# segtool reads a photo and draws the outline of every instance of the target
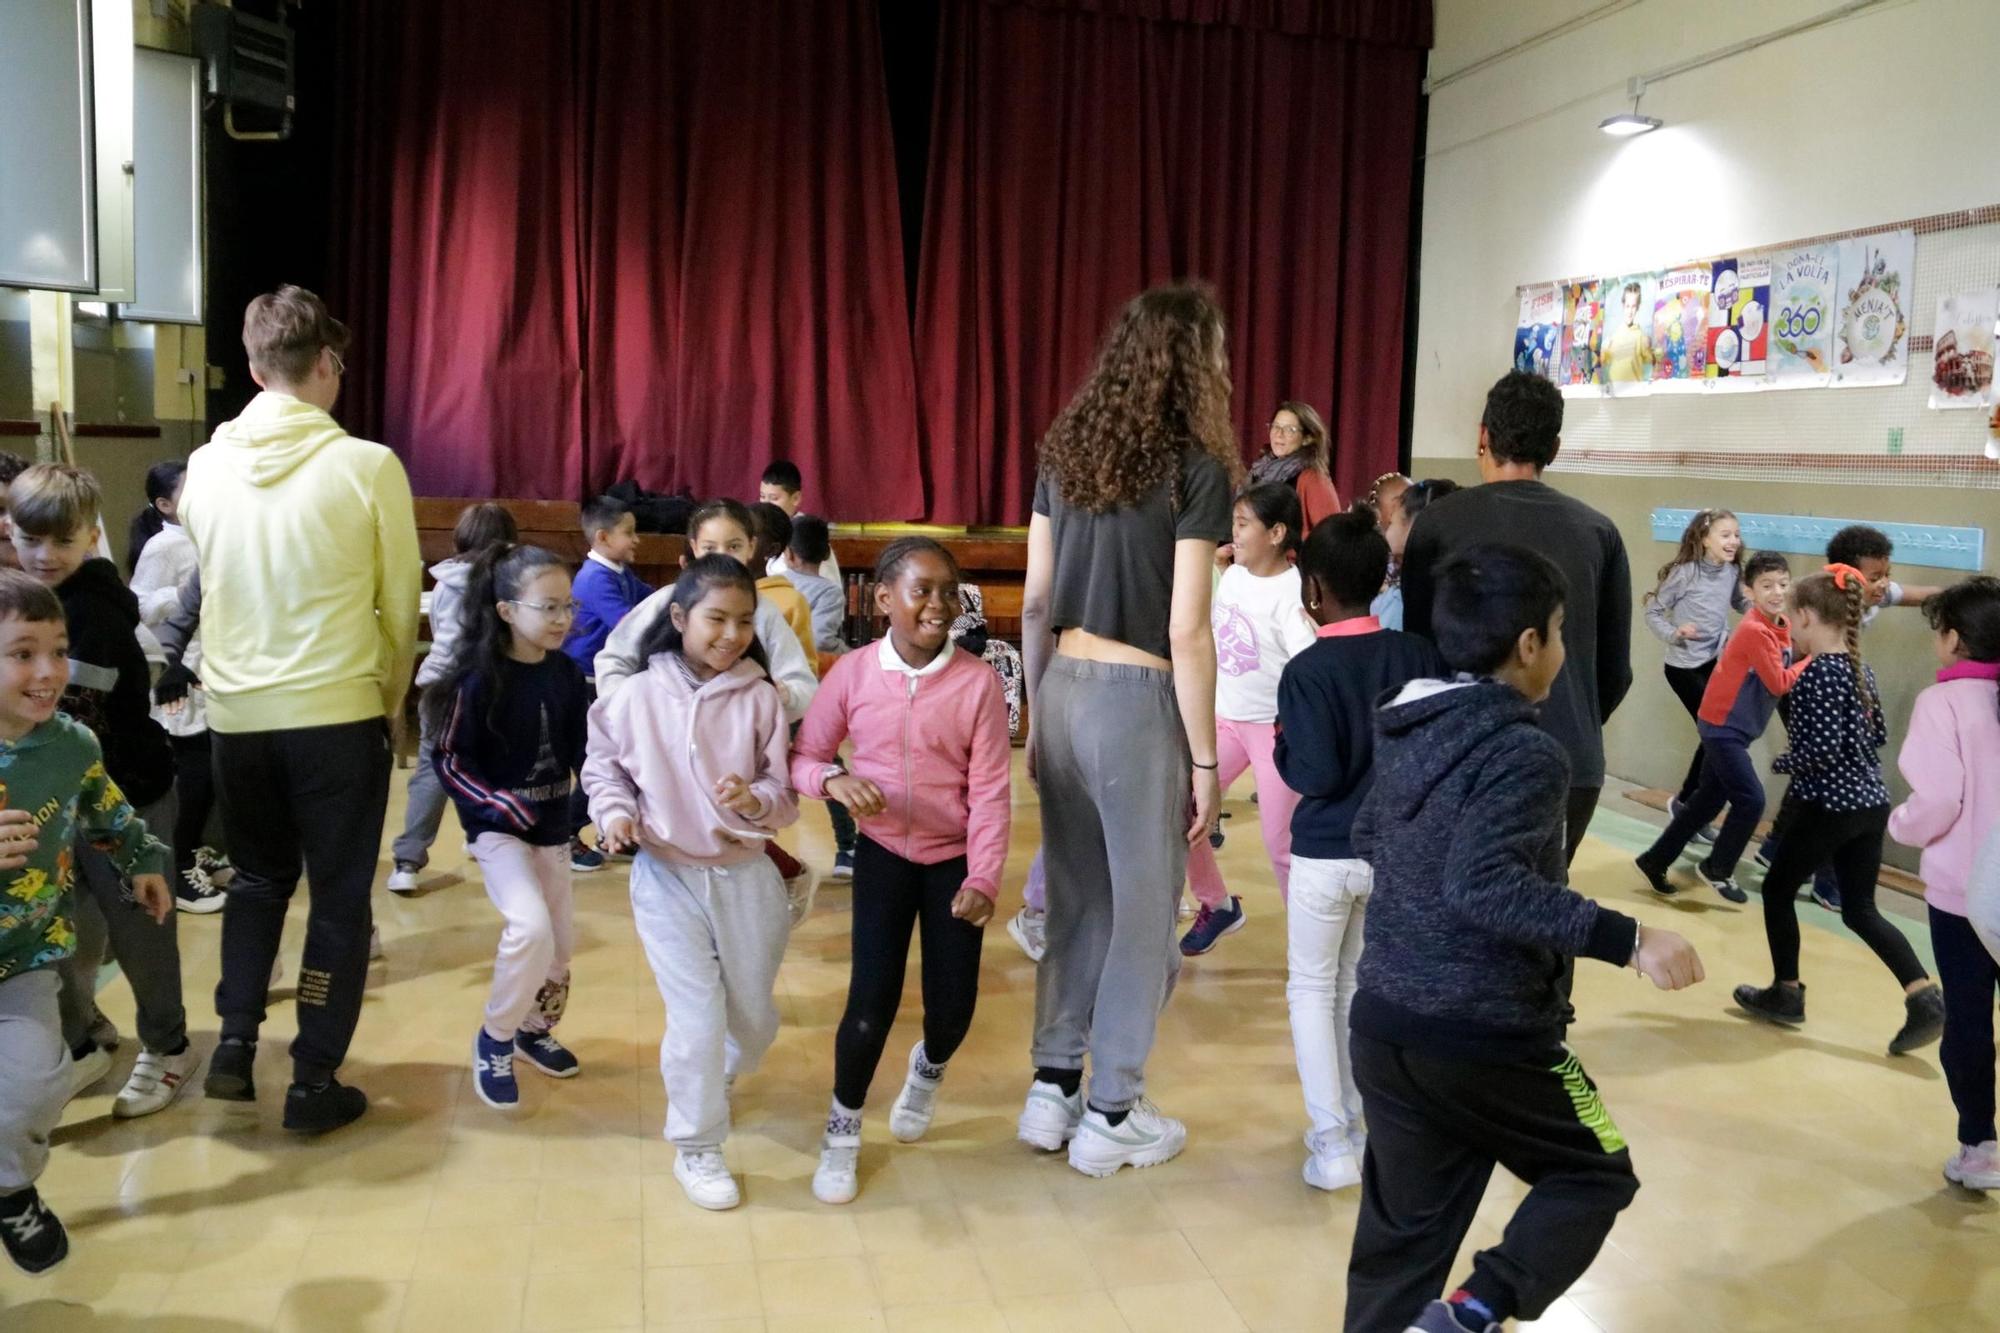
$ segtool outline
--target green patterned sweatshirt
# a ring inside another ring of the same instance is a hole
[[[74,835],[80,830],[126,874],[165,873],[171,858],[168,848],[151,835],[106,772],[97,741],[88,729],[60,714],[15,742],[0,741],[0,807],[32,811],[39,845],[26,867],[0,873],[0,980],[56,963],[73,952]]]

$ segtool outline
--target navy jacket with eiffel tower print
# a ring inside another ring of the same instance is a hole
[[[434,753],[435,770],[457,809],[469,842],[490,831],[540,846],[566,845],[573,833],[569,811],[572,774],[584,758],[589,697],[582,671],[568,655],[556,650],[534,665],[503,659],[497,679],[478,671],[465,677],[450,704]]]

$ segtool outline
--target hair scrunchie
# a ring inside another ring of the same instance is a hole
[[[1850,579],[1865,589],[1867,582],[1866,577],[1858,568],[1842,563],[1831,563],[1823,566],[1823,571],[1832,577],[1837,587],[1844,592],[1849,590]]]

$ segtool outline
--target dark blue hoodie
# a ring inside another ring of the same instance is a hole
[[[1372,863],[1374,875],[1351,1027],[1372,1038],[1473,1060],[1500,1063],[1543,1056],[1563,1040],[1565,1005],[1559,986],[1568,956],[1585,956],[1623,966],[1633,955],[1638,923],[1565,887],[1565,804],[1571,781],[1564,747],[1539,726],[1536,709],[1511,687],[1491,681],[1425,681],[1408,684],[1378,712],[1374,783],[1352,830],[1356,854]]]

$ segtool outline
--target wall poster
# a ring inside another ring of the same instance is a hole
[[[1561,349],[1562,309],[1560,287],[1551,285],[1519,288],[1519,311],[1514,350],[1514,368],[1554,381],[1558,375]]]
[[[1640,274],[1604,282],[1603,350],[1603,379],[1613,397],[1649,393],[1656,359],[1652,336],[1656,274]]]
[[[1767,257],[1744,257],[1716,261],[1712,266],[1712,288],[1707,333],[1707,359],[1704,372],[1706,388],[1727,390],[1763,387],[1770,340],[1769,309],[1772,265]]]
[[[2000,288],[1990,287],[1966,292],[1940,294],[1938,298],[1933,349],[1934,362],[1929,404],[1933,409],[1990,408],[2000,402],[1994,391],[1996,323],[2000,323]]]
[[[1837,273],[1841,302],[1836,323],[1836,351],[1833,382],[1836,387],[1902,384],[1908,373],[1908,309],[1915,250],[1915,233],[1908,229],[1847,239],[1839,243]]]
[[[1706,328],[1713,273],[1707,264],[1671,270],[1659,275],[1653,310],[1653,391],[1658,392],[1687,392],[1701,389],[1707,358]]]
[[[1562,285],[1563,351],[1556,382],[1568,393],[1585,390],[1597,391],[1602,383],[1603,294],[1606,284],[1593,280]]]
[[[1827,384],[1832,374],[1837,254],[1832,246],[1812,246],[1778,252],[1772,258],[1771,356],[1766,372],[1776,387],[1807,387]]]

